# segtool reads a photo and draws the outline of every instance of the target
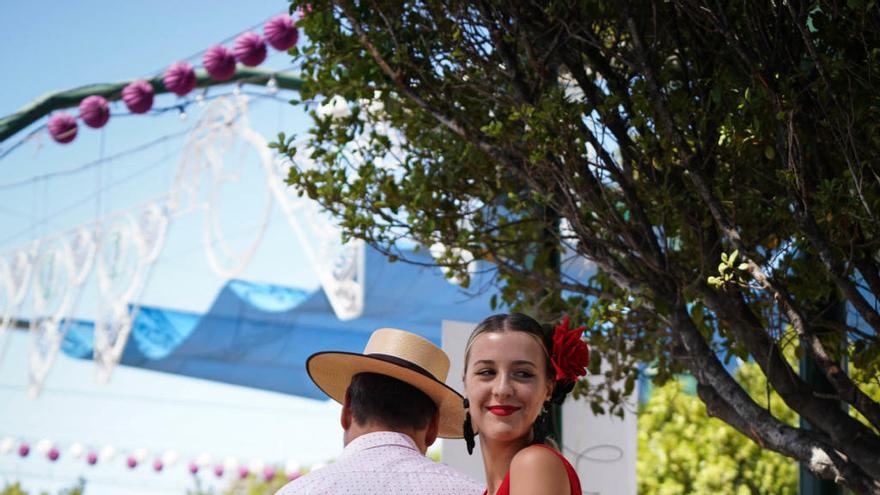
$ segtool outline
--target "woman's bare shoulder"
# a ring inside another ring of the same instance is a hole
[[[570,495],[570,487],[568,475],[562,460],[547,448],[535,445],[524,448],[518,452],[512,460],[510,468],[510,495],[527,494],[553,494]]]

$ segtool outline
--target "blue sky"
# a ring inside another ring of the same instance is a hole
[[[232,455],[245,462],[257,457],[269,462],[283,462],[292,457],[305,465],[330,459],[342,448],[337,405],[131,369],[118,369],[107,387],[95,384],[93,364],[60,357],[47,379],[44,392],[35,401],[26,397],[28,337],[17,331],[0,368],[0,436],[33,442],[46,438],[58,442],[63,454],[72,441],[99,448],[110,443],[122,452],[144,447],[155,454],[169,448],[180,452],[181,462],[160,475],[143,468],[128,472],[120,459],[91,468],[66,456],[54,464],[34,454],[26,459],[0,454],[0,484],[20,479],[30,489],[67,487],[84,475],[90,495],[113,494],[182,493],[193,484],[184,469],[190,458],[206,451],[218,459]],[[205,0],[133,2],[84,0],[73,2],[6,2],[0,16],[4,80],[0,97],[0,116],[10,114],[46,92],[157,75],[163,68],[287,10],[284,0],[220,1]],[[200,114],[194,105],[184,121],[176,113],[130,117],[121,105],[115,105],[108,125],[100,131],[81,127],[76,141],[63,147],[38,133],[0,161],[0,253],[7,253],[36,239],[131,207],[167,192],[175,178],[186,132]],[[138,301],[143,304],[200,312],[207,308],[225,281],[210,270],[205,258],[201,211],[174,218],[166,245]],[[275,206],[264,238],[241,278],[307,289],[317,288],[317,278],[306,262],[296,237]],[[221,221],[234,249],[243,249],[259,228],[260,205],[266,188],[257,170],[241,169],[240,184],[221,193]],[[302,110],[278,101],[251,99],[251,123],[256,130],[270,139],[280,130],[301,132],[308,123]],[[95,312],[94,281],[90,281],[74,313],[87,319]],[[292,65],[289,56],[272,51],[263,68],[286,69]],[[172,136],[147,149],[95,165],[98,160],[164,137]],[[0,144],[1,151],[23,138],[34,126]],[[167,94],[156,99],[157,108],[179,102]],[[213,90],[209,95],[231,91],[229,87]]]

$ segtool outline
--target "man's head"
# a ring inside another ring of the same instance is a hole
[[[423,451],[438,437],[449,438],[461,438],[464,413],[461,395],[444,383],[449,371],[449,359],[441,349],[423,337],[403,330],[384,328],[373,332],[362,354],[340,351],[323,351],[310,356],[306,364],[307,371],[316,385],[330,397],[343,404],[342,422],[346,443],[362,434],[374,431],[396,431],[410,435]]]
[[[345,435],[345,444],[362,434],[374,431],[394,431],[406,434],[412,438],[423,453],[437,439],[439,411],[435,401],[415,387],[397,379],[381,374],[365,372],[354,376],[346,392],[341,420]]]

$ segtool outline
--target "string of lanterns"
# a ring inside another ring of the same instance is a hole
[[[236,38],[232,50],[220,45],[213,46],[204,52],[202,59],[203,66],[210,77],[217,81],[227,81],[235,74],[237,62],[249,67],[259,66],[267,57],[267,43],[277,51],[286,51],[297,44],[299,36],[298,30],[292,18],[287,14],[282,14],[271,19],[265,23],[262,36],[252,31],[243,33]],[[179,61],[170,65],[163,74],[162,81],[167,90],[181,97],[191,92],[196,86],[197,80],[194,68],[189,62]],[[136,114],[146,113],[152,108],[155,92],[153,87],[147,80],[135,80],[122,89],[121,98],[130,112]],[[109,103],[103,96],[93,95],[85,98],[79,104],[79,118],[86,126],[97,129],[106,125],[110,117]],[[69,143],[75,139],[78,131],[77,118],[65,112],[59,112],[50,117],[47,126],[50,136],[57,142],[63,144]]]
[[[255,458],[244,464],[234,457],[230,456],[217,460],[210,454],[204,453],[192,458],[185,466],[189,474],[209,473],[218,478],[229,477],[244,479],[252,475],[262,478],[267,481],[274,479],[279,473],[283,473],[286,478],[291,481],[307,473],[325,467],[324,463],[316,463],[305,469],[297,460],[288,460],[284,465],[266,462],[260,458]],[[51,462],[58,462],[62,457],[62,450],[58,445],[47,439],[40,440],[32,447],[28,441],[17,441],[10,437],[0,439],[0,455],[14,454],[21,458],[34,458],[34,451],[39,456],[43,456]],[[132,450],[123,456],[127,469],[134,470],[143,465],[148,465],[157,474],[176,466],[182,457],[177,451],[170,449],[155,457],[151,456],[148,450],[141,448]],[[100,449],[88,448],[81,443],[75,442],[70,444],[65,455],[72,459],[84,459],[87,466],[95,466],[100,463],[111,463],[120,455],[113,445],[106,445]]]

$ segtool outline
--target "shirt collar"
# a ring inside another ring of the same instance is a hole
[[[344,449],[339,459],[347,457],[359,452],[381,446],[398,446],[411,449],[420,453],[414,441],[408,435],[396,432],[388,431],[379,431],[361,435],[350,442]]]

